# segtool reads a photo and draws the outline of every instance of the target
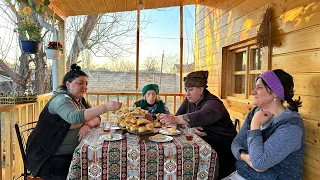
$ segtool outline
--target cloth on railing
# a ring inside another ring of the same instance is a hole
[[[140,140],[139,136],[131,134],[125,134],[125,138],[119,141],[108,142],[106,141],[99,145],[87,145],[85,140],[81,142],[74,152],[73,159],[70,166],[67,179],[71,180],[76,179],[124,179],[174,179],[216,179],[217,175],[217,155],[210,145],[197,136],[192,144],[185,140],[185,135],[173,136],[173,141],[164,143],[158,143],[150,141],[146,142]]]

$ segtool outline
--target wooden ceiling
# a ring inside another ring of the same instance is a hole
[[[128,11],[132,11],[137,10],[137,6],[140,0],[51,0],[49,7],[51,9],[63,19],[69,16],[85,15],[92,14],[108,13]],[[144,9],[153,9],[160,8],[177,6],[184,5],[196,4],[199,0],[142,0],[145,7]],[[37,0],[42,1],[44,0]]]

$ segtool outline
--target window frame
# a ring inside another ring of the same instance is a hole
[[[220,94],[222,99],[232,99],[232,100],[236,99],[241,101],[245,100],[253,100],[253,95],[252,97],[251,92],[254,86],[252,79],[253,75],[258,75],[267,70],[272,68],[269,66],[271,65],[270,52],[268,47],[261,48],[260,54],[261,66],[259,70],[255,70],[253,67],[254,63],[254,52],[253,50],[257,49],[256,39],[250,40],[234,44],[223,48],[222,51],[222,79],[221,90]],[[242,60],[246,62],[246,69],[241,71],[235,71],[235,65],[236,53],[240,52],[247,52],[246,60]],[[235,93],[235,75],[245,75],[245,93],[241,94]]]

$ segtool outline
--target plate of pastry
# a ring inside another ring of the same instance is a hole
[[[167,129],[162,129],[158,132],[165,135],[177,135],[181,134],[181,131],[177,130],[174,128],[165,128]]]
[[[153,133],[153,129],[154,125],[150,121],[144,120],[137,120],[137,124],[127,124],[127,127],[126,127],[129,133],[137,134],[139,135],[143,135]]]
[[[110,134],[104,134],[99,137],[99,140],[104,141],[117,141],[122,139],[125,137],[121,134],[114,134],[108,133]]]
[[[156,142],[168,142],[173,140],[174,139],[170,136],[168,136],[160,134],[155,134],[157,135],[151,136],[150,135],[149,140]]]

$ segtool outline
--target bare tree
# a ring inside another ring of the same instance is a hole
[[[114,61],[117,60],[122,61],[121,59],[127,57],[135,52],[136,30],[136,13],[130,12],[118,12],[120,13],[100,14],[84,16],[70,17],[67,21],[67,32],[68,36],[67,39],[68,43],[72,43],[69,54],[67,64],[69,65],[72,63],[78,62],[79,53],[85,49],[90,50],[94,56],[99,57],[106,57],[106,58]],[[120,64],[123,62],[119,62]]]
[[[150,72],[154,72],[156,71],[160,72],[161,66],[161,56],[153,56],[149,55],[145,60],[143,64],[144,69]]]
[[[70,23],[74,25],[72,27],[71,25],[71,31],[69,28],[67,31],[67,35],[69,32],[71,36],[74,35],[73,37],[74,37],[71,49],[68,58],[67,63],[68,65],[77,62],[80,52],[84,49],[83,45],[87,46],[87,44],[92,32],[103,15],[101,14],[96,14],[92,15],[89,15],[85,17],[85,21],[84,23],[80,23],[83,19],[84,17],[74,17],[70,18],[73,20],[76,19]],[[77,24],[78,23],[82,26],[78,26]],[[79,44],[81,43],[81,47],[78,46],[80,46]],[[76,29],[72,29],[72,28],[74,28]],[[77,22],[74,21],[79,21]]]
[[[8,33],[10,39],[5,41],[6,45],[0,44],[0,47],[7,47],[0,49],[1,58],[0,61],[0,67],[2,71],[0,71],[0,75],[9,77],[17,84],[23,89],[26,89],[27,84],[31,82],[31,76],[34,72],[34,83],[35,91],[41,94],[47,92],[47,81],[45,73],[47,66],[44,50],[42,46],[41,47],[38,54],[32,56],[28,54],[23,54],[10,60],[16,62],[16,68],[14,69],[10,68],[5,62],[4,60],[9,60],[8,55],[13,48],[17,49],[15,53],[19,53],[18,47],[19,49],[18,43],[13,43],[17,38],[20,34],[12,33]],[[2,1],[1,0],[0,13],[4,15],[0,17],[6,21],[6,23],[0,23],[5,24],[5,28],[7,32],[13,32],[13,30],[19,22],[18,13],[17,9],[21,9],[24,5],[21,3]],[[33,22],[39,25],[39,22],[37,18],[33,18]],[[38,35],[44,40],[44,36],[41,37],[41,34]]]
[[[179,55],[177,54],[166,54],[164,53],[162,57],[162,55],[154,56],[148,56],[145,60],[143,64],[143,68],[148,71],[152,73],[159,72],[163,71],[161,72],[168,73],[172,73],[173,71],[174,64],[177,64],[179,61]],[[162,68],[161,66],[162,63]],[[163,60],[163,64],[162,62]]]
[[[98,66],[92,63],[92,60],[93,56],[92,52],[86,49],[81,52],[80,52],[79,56],[78,63],[81,67],[82,69],[91,70],[96,69]]]
[[[134,71],[136,67],[135,62],[128,60],[123,59],[119,59],[117,60],[113,60],[105,64],[104,67],[111,71],[115,71],[126,72]]]

